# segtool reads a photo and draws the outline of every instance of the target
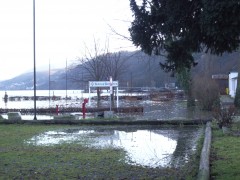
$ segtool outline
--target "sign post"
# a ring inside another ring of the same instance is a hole
[[[110,87],[110,83],[111,84],[112,84],[111,86],[113,87],[117,87],[117,107],[119,107],[118,99],[119,101],[118,94],[119,96],[118,91],[118,81],[113,81],[111,80],[112,83],[109,82],[111,81],[89,81],[89,106],[91,106],[91,88],[96,87]],[[111,89],[113,88],[110,88],[110,92],[111,94]]]

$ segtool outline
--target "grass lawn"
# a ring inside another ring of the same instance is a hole
[[[236,180],[234,179],[239,180],[240,178],[240,136],[229,135],[223,134],[223,133],[215,124],[212,129],[213,129],[213,135],[211,153],[211,179]],[[240,123],[237,123],[233,124],[233,130],[236,132],[240,131]]]
[[[0,179],[107,179],[185,179],[195,179],[197,174],[200,151],[198,150],[196,155],[192,159],[192,161],[182,168],[151,168],[126,164],[124,161],[125,152],[120,149],[97,149],[85,147],[79,144],[73,143],[48,146],[35,146],[24,143],[24,140],[31,138],[34,135],[50,130],[66,128],[74,126],[60,125],[28,125],[12,124],[10,125],[0,125]],[[85,127],[79,126],[79,128],[87,128]]]

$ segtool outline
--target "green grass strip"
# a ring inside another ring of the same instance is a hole
[[[211,149],[211,178],[216,179],[229,180],[240,179],[240,148],[240,137],[233,134],[223,134],[222,130],[220,129],[215,125],[213,128],[212,148]],[[233,128],[234,132],[236,132],[240,131],[240,125],[239,123],[235,123],[234,125],[233,123]]]

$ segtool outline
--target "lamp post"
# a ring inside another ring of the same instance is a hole
[[[37,120],[36,115],[36,60],[35,45],[35,0],[33,0],[33,48],[34,64],[34,120]]]
[[[112,81],[112,77],[111,75],[109,79],[110,83],[110,92],[109,90],[110,94],[110,112],[112,109],[112,97],[113,91],[112,84],[113,82]]]

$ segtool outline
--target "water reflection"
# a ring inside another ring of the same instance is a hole
[[[191,155],[196,149],[196,142],[198,138],[202,131],[202,128],[198,128],[194,127],[190,128],[162,129],[156,128],[144,129],[138,129],[132,128],[127,130],[119,129],[107,129],[109,128],[101,129],[84,130],[74,129],[70,129],[58,131],[49,131],[39,135],[35,136],[30,139],[26,141],[26,143],[38,146],[50,146],[65,143],[79,143],[88,147],[95,148],[117,148],[123,149],[126,153],[126,163],[136,165],[140,165],[150,167],[173,167],[171,166],[178,167],[188,162]]]
[[[146,166],[150,166],[154,167],[161,166],[166,166],[172,158],[170,158],[176,148],[177,142],[171,138],[165,137],[161,134],[157,134],[148,130],[137,130],[136,132],[114,131],[111,136],[100,137],[96,138],[96,141],[91,146],[104,148],[105,147],[111,147],[122,148],[126,151],[127,155],[126,161],[131,164],[136,164]]]
[[[44,120],[48,119],[49,120],[55,118],[53,116],[49,115],[37,115],[37,119],[40,120]],[[34,115],[27,115],[23,114],[25,115],[21,115],[21,118],[24,120],[33,120],[34,119]],[[8,119],[8,115],[6,114],[2,114],[2,116],[4,119]]]

